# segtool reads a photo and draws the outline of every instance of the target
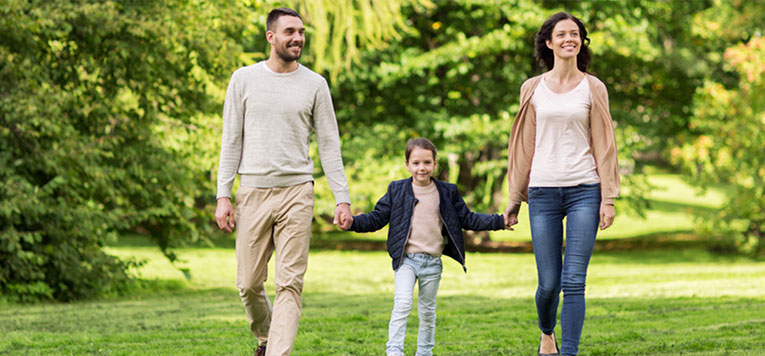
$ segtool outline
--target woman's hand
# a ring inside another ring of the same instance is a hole
[[[615,212],[614,205],[610,204],[600,204],[600,230],[604,230],[612,225],[614,221],[615,217]]]
[[[512,231],[515,230],[511,227],[518,223],[518,216],[520,208],[520,203],[516,202],[509,202],[509,203],[503,215],[504,218],[505,228]]]

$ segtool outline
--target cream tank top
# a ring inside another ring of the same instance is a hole
[[[552,91],[546,86],[544,76],[532,95],[531,101],[536,113],[536,129],[535,148],[530,175],[529,187],[566,187],[600,182],[591,148],[589,133],[589,114],[592,98],[587,78],[585,76],[576,87],[568,92],[559,94]]]

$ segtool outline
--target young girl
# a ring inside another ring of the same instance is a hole
[[[462,229],[475,230],[498,230],[504,228],[504,217],[498,214],[490,215],[471,212],[458,192],[457,186],[434,179],[432,174],[436,168],[436,148],[427,138],[410,139],[405,149],[406,167],[412,173],[412,178],[390,182],[386,193],[377,203],[373,212],[352,217],[351,231],[371,233],[390,223],[387,245],[395,275],[395,288],[394,305],[389,326],[389,338],[386,351],[388,356],[403,354],[407,318],[412,304],[414,284],[419,280],[418,312],[420,321],[416,356],[430,356],[435,343],[436,297],[442,271],[441,254],[447,255],[458,261],[465,271],[465,252]]]
[[[531,233],[538,273],[538,286],[535,298],[541,337],[538,355],[557,355],[572,356],[577,354],[585,313],[585,284],[588,265],[592,254],[598,228],[607,229],[614,221],[614,199],[619,196],[620,184],[613,124],[609,111],[607,90],[602,82],[587,72],[591,57],[586,29],[580,20],[568,13],[560,12],[545,21],[536,37],[535,55],[548,71],[525,82],[521,89],[521,107],[513,124],[509,145],[508,175],[510,200],[506,213],[508,228],[516,223],[521,201],[528,201]],[[561,318],[562,343],[559,351],[553,332],[556,324],[560,290],[564,292]],[[566,218],[566,247],[563,253],[563,218]]]

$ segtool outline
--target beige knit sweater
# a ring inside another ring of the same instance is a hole
[[[241,185],[266,188],[291,186],[313,180],[314,165],[309,153],[310,149],[309,142],[311,134],[315,131],[321,163],[337,203],[350,202],[347,182],[342,161],[338,128],[328,84],[322,76],[301,65],[293,72],[277,73],[270,70],[264,61],[234,71],[226,93],[223,114],[223,128],[217,186],[217,198],[230,197],[233,183],[237,172],[241,177]]]

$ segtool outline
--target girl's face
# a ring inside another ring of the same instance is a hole
[[[553,29],[550,41],[546,41],[547,47],[552,50],[556,58],[568,59],[569,58],[576,57],[580,51],[581,41],[579,28],[573,20],[567,19],[557,22]]]
[[[415,147],[411,152],[408,160],[406,164],[407,169],[411,172],[414,184],[421,186],[429,186],[432,175],[437,163],[434,159],[434,155],[432,151],[418,147]]]

